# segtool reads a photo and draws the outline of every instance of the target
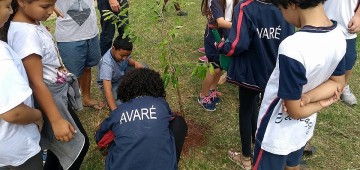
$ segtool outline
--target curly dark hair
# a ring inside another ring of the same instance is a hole
[[[146,68],[142,68],[138,69],[134,69],[125,74],[119,86],[117,91],[118,95],[117,97],[123,102],[126,102],[137,97],[141,96],[145,96],[160,97],[165,98],[166,94],[163,82],[161,78],[159,73],[153,70]]]
[[[327,0],[263,0],[266,2],[274,4],[276,6],[281,6],[286,9],[287,9],[288,5],[293,4],[294,4],[302,9],[305,9],[309,8],[314,7],[321,3],[323,3]]]

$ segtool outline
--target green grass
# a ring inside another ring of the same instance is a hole
[[[241,147],[238,126],[238,92],[237,87],[229,84],[220,85],[219,88],[223,95],[223,100],[216,112],[206,112],[197,104],[196,99],[201,87],[201,80],[190,76],[193,68],[198,61],[197,60],[202,54],[196,52],[197,48],[203,46],[203,37],[206,21],[204,16],[201,16],[200,9],[200,1],[191,0],[187,0],[182,8],[190,14],[185,17],[177,17],[174,9],[168,9],[166,13],[166,24],[173,23],[178,19],[180,23],[184,28],[178,30],[178,36],[173,43],[176,53],[176,57],[179,58],[176,62],[181,70],[180,84],[186,117],[187,120],[190,120],[200,125],[206,125],[208,128],[205,132],[206,143],[201,147],[191,149],[187,155],[183,155],[180,162],[179,169],[239,169],[239,167],[227,158],[227,152],[231,147],[239,151]],[[360,120],[359,116],[360,110],[360,106],[350,107],[338,101],[338,103],[322,111],[318,115],[318,120],[314,136],[312,140],[312,144],[317,147],[317,153],[313,156],[304,158],[307,162],[310,169],[360,169],[360,143],[359,139],[360,129]],[[152,68],[161,72],[162,68],[159,65],[159,53],[156,45],[163,39],[158,29],[162,24],[150,19],[151,10],[149,7],[156,1],[130,1],[130,21],[137,33],[141,33],[140,41],[136,43],[133,52],[133,57],[137,60],[147,63]],[[91,141],[91,145],[81,169],[104,169],[104,159],[95,148],[94,134],[95,128],[108,114],[105,110],[98,112],[92,109],[86,108],[78,113],[80,118],[83,123]],[[360,97],[360,90],[359,77],[360,73],[359,64],[357,61],[350,84],[354,94]],[[167,100],[174,110],[178,110],[176,92],[170,85],[167,91]],[[94,68],[92,89],[92,94],[94,98],[101,100],[102,96],[95,83],[97,69]],[[54,26],[54,19],[44,23],[47,25]]]

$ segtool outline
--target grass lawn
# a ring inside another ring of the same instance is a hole
[[[174,24],[177,19],[182,28],[178,30],[178,35],[173,43],[176,53],[177,58],[176,62],[180,67],[181,75],[179,79],[183,102],[186,115],[186,119],[207,128],[204,134],[206,142],[202,146],[195,148],[191,148],[188,153],[182,156],[178,169],[241,169],[237,165],[229,160],[227,156],[227,152],[231,147],[239,151],[241,147],[238,126],[238,92],[237,87],[230,84],[219,85],[219,91],[223,92],[222,102],[215,112],[206,112],[198,105],[196,99],[201,87],[202,80],[191,76],[191,72],[201,55],[196,49],[203,46],[203,37],[206,21],[205,17],[200,14],[200,5],[201,1],[195,0],[186,0],[182,10],[189,12],[187,17],[178,17],[174,9],[168,9],[165,14],[166,18],[165,22],[169,25]],[[359,105],[352,107],[347,106],[340,102],[318,113],[318,120],[314,136],[311,143],[318,148],[315,155],[310,157],[304,157],[310,169],[360,169],[360,143],[359,138],[360,130]],[[161,72],[162,70],[159,64],[159,54],[157,46],[161,41],[162,37],[158,29],[162,26],[161,22],[157,22],[151,19],[152,12],[150,8],[156,1],[148,1],[132,0],[130,3],[130,20],[136,32],[139,33],[140,39],[135,45],[132,56],[137,60],[146,63],[152,68]],[[85,109],[77,113],[86,129],[91,142],[91,145],[83,164],[82,169],[104,169],[104,159],[95,148],[94,133],[95,127],[107,116],[108,112],[104,109],[99,112],[89,108]],[[359,69],[359,63],[357,62],[355,67],[353,76],[350,83],[354,94],[360,98]],[[167,89],[167,100],[175,111],[179,109],[177,102],[176,92],[170,85]],[[97,68],[94,68],[93,75],[92,94],[95,99],[102,100],[102,96],[96,85]],[[45,22],[45,24],[54,27],[54,19]]]

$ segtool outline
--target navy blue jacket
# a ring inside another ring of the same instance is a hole
[[[254,90],[261,91],[265,90],[267,82],[276,64],[278,48],[281,41],[290,35],[294,33],[294,27],[287,23],[284,19],[279,9],[271,4],[255,0],[247,0],[237,4],[234,9],[234,15],[229,37],[219,51],[227,56],[232,57],[229,67],[228,74],[228,81]]]
[[[98,142],[104,135],[107,131],[112,130],[115,136],[114,143],[110,148],[106,160],[106,170],[113,170],[172,170],[177,169],[176,150],[173,136],[168,128],[171,116],[171,111],[165,99],[146,96],[133,99],[132,100],[122,104],[115,110],[111,113],[110,117],[104,120],[96,134],[96,141]]]

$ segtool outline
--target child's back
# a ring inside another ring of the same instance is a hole
[[[301,95],[313,89],[327,80],[333,75],[342,75],[344,70],[338,70],[336,66],[341,65],[346,46],[344,36],[335,21],[331,27],[319,27],[305,26],[293,35],[288,37],[280,44],[278,61],[266,87],[263,101],[261,105],[258,122],[258,128],[256,137],[257,141],[261,143],[261,149],[265,150],[274,154],[282,155],[286,155],[294,151],[301,149],[312,136],[316,121],[317,113],[313,114],[307,118],[301,119],[293,119],[286,113],[282,113],[282,100],[296,100],[300,99]]]
[[[171,112],[169,107],[165,100],[149,96],[144,96],[133,99],[128,102],[121,104],[119,108],[112,112],[109,118],[105,120],[97,136],[98,137],[102,136],[101,132],[113,131],[115,136],[114,143],[109,152],[106,161],[106,169],[176,169],[177,165],[176,160],[176,153],[173,136],[168,128],[171,116]],[[112,129],[103,129],[110,127]]]
[[[111,112],[109,118],[105,119],[96,133],[96,140],[98,144],[103,138],[105,134],[111,130],[114,135],[114,144],[110,146],[106,161],[106,169],[177,169],[177,163],[185,137],[186,130],[186,124],[184,121],[184,129],[179,126],[175,127],[172,125],[174,120],[178,120],[178,118],[172,118],[172,113],[167,102],[165,100],[165,91],[162,80],[159,73],[149,69],[140,68],[132,70],[125,75],[118,89],[122,93],[118,93],[118,98],[123,102],[118,108]],[[182,139],[178,138],[181,131],[185,132],[182,136]],[[172,130],[173,127],[178,130]]]
[[[269,77],[275,66],[278,47],[281,41],[294,32],[294,27],[289,24],[285,21],[278,8],[277,8],[271,4],[255,0],[247,0],[249,1],[244,1],[235,6],[234,11],[234,16],[233,25],[229,36],[221,50],[221,52],[228,56],[232,56],[228,72],[229,81],[233,83],[239,84],[249,88],[262,91],[264,90]]]

